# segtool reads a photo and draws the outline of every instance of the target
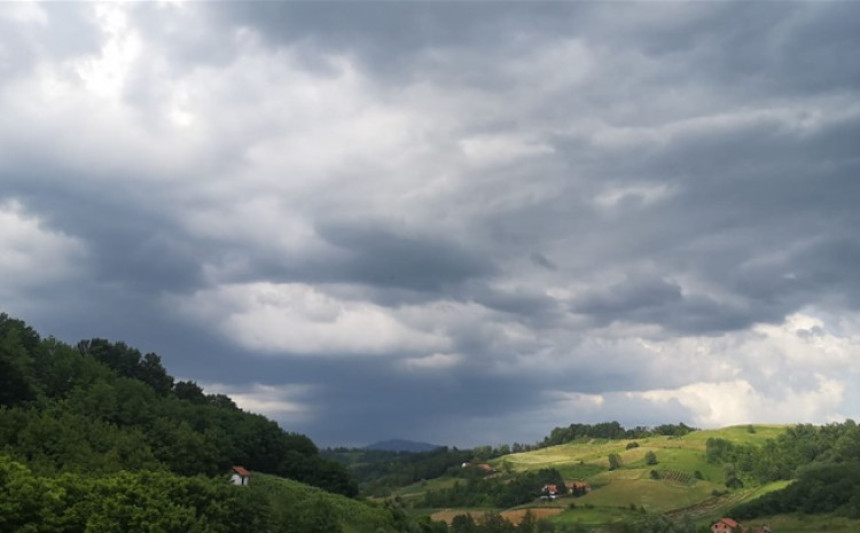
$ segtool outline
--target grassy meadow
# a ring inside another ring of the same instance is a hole
[[[578,480],[590,483],[594,490],[582,497],[563,496],[552,502],[534,503],[507,510],[495,509],[500,512],[515,512],[517,517],[529,509],[559,524],[581,524],[594,527],[634,518],[644,512],[664,514],[678,518],[686,516],[701,523],[707,523],[723,515],[732,507],[788,485],[785,481],[727,491],[724,482],[723,465],[708,463],[705,459],[706,441],[710,438],[722,438],[737,443],[760,443],[778,436],[788,426],[768,425],[755,425],[696,431],[680,437],[660,436],[626,440],[586,439],[527,452],[511,454],[494,459],[491,463],[499,472],[524,472],[550,468],[558,469],[566,481]],[[396,493],[403,499],[419,499],[426,491],[451,486],[455,480],[451,478],[440,478],[405,487]],[[805,529],[809,523],[819,523],[811,518],[804,523],[796,517],[774,517],[774,523],[786,524],[777,531],[810,531],[815,529]],[[449,509],[424,510],[448,521],[457,514],[471,512],[477,516],[487,509]],[[609,470],[609,454],[617,454],[622,462],[620,468]],[[824,520],[841,532],[842,520]],[[647,464],[646,455],[650,451],[656,456],[657,464]],[[660,477],[656,480],[653,471]]]

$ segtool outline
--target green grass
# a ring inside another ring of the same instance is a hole
[[[841,533],[855,533],[860,531],[860,520],[836,516],[828,514],[816,515],[790,514],[765,517],[744,521],[743,524],[747,526],[753,526],[752,531],[759,525],[765,524],[770,525],[773,531],[780,533],[810,533],[814,532]]]
[[[445,489],[452,487],[458,481],[465,484],[466,480],[460,478],[442,477],[418,482],[408,486],[399,488],[393,491],[393,495],[406,499],[410,499],[422,497],[427,491]]]
[[[359,501],[335,494],[292,480],[262,473],[254,472],[252,476],[251,490],[262,491],[274,498],[281,508],[285,510],[301,508],[310,502],[321,503],[332,513],[336,516],[347,533],[371,531],[393,531],[390,515],[383,509],[373,504]]]
[[[575,506],[550,520],[556,523],[595,526],[636,518],[642,512],[666,514],[675,518],[686,516],[704,523],[721,516],[734,506],[786,486],[786,481],[734,490],[717,497],[713,496],[714,491],[725,491],[723,465],[707,463],[705,459],[706,441],[711,438],[721,438],[737,443],[761,444],[780,435],[789,426],[754,425],[752,433],[746,425],[713,430],[696,431],[682,437],[658,436],[628,440],[584,439],[561,445],[501,457],[492,462],[497,469],[522,472],[548,468],[556,468],[566,480],[586,480],[595,488],[592,492],[579,498],[563,497],[555,503],[565,508],[571,504]],[[451,486],[455,479],[428,480],[421,486],[414,485],[397,492],[405,497],[420,495],[430,488],[436,489]],[[609,471],[608,455],[619,454],[622,464],[620,469]],[[778,518],[799,528],[807,527],[796,518]],[[647,465],[645,458],[648,451],[656,454],[657,464]],[[651,479],[651,470],[664,473],[666,477],[658,480]],[[841,522],[834,518],[827,522],[842,528]],[[813,529],[786,529],[790,533]],[[627,449],[628,444],[635,441],[639,446]],[[696,470],[702,474],[702,480],[694,476]]]
[[[578,499],[577,505],[585,505],[590,504],[596,507],[625,506],[632,504],[637,508],[644,507],[649,513],[664,513],[675,509],[689,507],[694,505],[709,497],[713,487],[710,483],[700,482],[692,486],[670,481],[650,479],[645,471],[628,471],[626,477],[614,476],[606,480],[601,487]]]
[[[580,524],[591,527],[631,520],[642,516],[638,511],[634,511],[628,508],[610,507],[590,507],[578,506],[575,508],[566,510],[561,514],[549,519],[549,521],[557,525],[569,525]]]

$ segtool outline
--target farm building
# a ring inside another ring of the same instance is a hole
[[[565,483],[565,485],[568,490],[568,492],[576,496],[581,496],[589,493],[592,489],[589,483],[580,481],[570,481]]]
[[[553,500],[557,498],[558,492],[558,488],[556,484],[547,484],[542,487],[541,493],[541,499],[548,499]]]
[[[713,533],[746,533],[747,529],[731,518],[722,518],[710,526],[710,531]]]
[[[250,472],[241,466],[233,466],[231,472],[231,476],[230,481],[235,485],[246,486],[250,484]]]

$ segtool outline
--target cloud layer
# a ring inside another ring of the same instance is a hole
[[[852,3],[758,4],[458,4],[161,3],[120,5],[9,5],[0,14],[0,307],[72,343],[82,337],[105,336],[161,353],[172,373],[201,382],[327,445],[405,437],[460,445],[537,440],[555,425],[613,419],[632,425],[680,421],[706,426],[750,422],[824,421],[858,415],[856,356],[860,327],[858,142],[860,138],[859,8]]]

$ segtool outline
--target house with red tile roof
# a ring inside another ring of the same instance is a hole
[[[558,494],[558,488],[556,484],[547,484],[542,487],[541,493],[541,499],[550,499],[555,500]]]
[[[566,487],[570,493],[576,496],[581,496],[589,493],[592,489],[589,483],[581,481],[569,481],[564,483]]]
[[[230,481],[235,485],[245,486],[249,485],[251,473],[242,466],[233,466],[231,472],[231,476]]]
[[[724,517],[711,525],[710,528],[711,533],[746,533],[747,529],[736,521],[730,518]]]

